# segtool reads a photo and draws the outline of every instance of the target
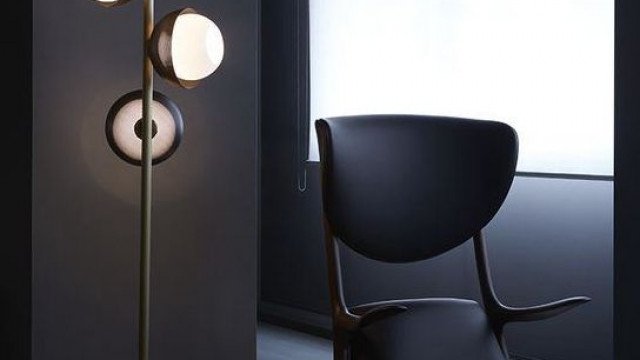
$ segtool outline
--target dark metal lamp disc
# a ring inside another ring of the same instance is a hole
[[[129,93],[118,99],[111,108],[108,114],[105,129],[108,142],[112,150],[123,160],[133,165],[141,166],[141,147],[143,131],[142,122],[142,91],[138,90]],[[184,125],[181,113],[177,105],[164,94],[154,91],[154,100],[152,106],[153,111],[152,156],[154,165],[158,164],[167,159],[176,151],[182,139],[184,131]]]

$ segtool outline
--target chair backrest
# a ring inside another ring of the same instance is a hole
[[[517,134],[510,126],[497,122],[426,116],[400,115],[370,115],[323,119],[316,121],[321,158],[322,184],[324,215],[334,236],[356,251],[367,257],[387,262],[407,262],[423,260],[439,255],[463,243],[484,228],[500,208],[511,186],[515,172],[518,150]]]

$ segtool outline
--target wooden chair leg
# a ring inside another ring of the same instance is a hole
[[[351,355],[350,346],[348,340],[343,336],[335,336],[333,344],[334,348],[334,360],[352,360]]]

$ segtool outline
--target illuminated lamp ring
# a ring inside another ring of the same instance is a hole
[[[184,122],[180,111],[177,105],[170,99],[160,92],[154,91],[153,97],[154,101],[154,121],[153,125],[154,137],[154,141],[156,133],[165,130],[156,125],[157,113],[161,109],[156,106],[160,105],[163,107],[162,111],[169,114],[174,126],[174,131],[170,146],[167,146],[165,150],[159,154],[154,154],[151,164],[156,165],[168,159],[178,148],[182,140],[184,132]],[[121,148],[119,145],[115,129],[118,116],[122,109],[136,101],[142,101],[143,95],[142,90],[137,90],[126,94],[119,98],[110,109],[107,118],[105,126],[105,131],[108,143],[111,148],[116,155],[129,164],[137,166],[141,166],[141,159],[134,156]],[[138,134],[141,119],[133,119],[136,117],[141,118],[142,106],[140,106],[139,116],[130,117],[130,122],[135,121],[135,126],[131,126],[126,129],[132,131],[124,136],[136,137],[141,144],[141,134]],[[158,149],[154,145],[152,151]],[[156,142],[152,141],[152,145]]]

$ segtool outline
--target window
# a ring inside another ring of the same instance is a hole
[[[614,0],[310,0],[310,119],[342,115],[396,113],[440,115],[496,120],[508,123],[517,130],[520,140],[519,172],[607,175],[613,174],[614,60]],[[318,160],[316,135],[311,125],[309,160]]]

